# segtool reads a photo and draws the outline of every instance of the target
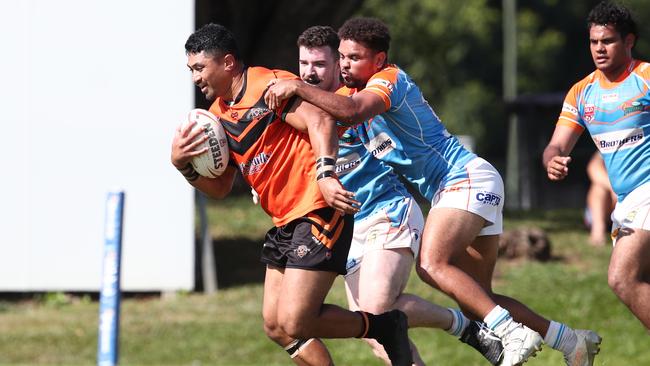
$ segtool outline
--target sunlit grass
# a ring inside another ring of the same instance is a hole
[[[508,214],[505,224],[507,229],[532,226],[542,228],[548,233],[556,260],[544,263],[528,261],[498,261],[494,290],[517,298],[547,317],[580,328],[596,329],[604,338],[601,354],[596,360],[596,365],[650,365],[650,336],[607,287],[605,276],[611,247],[594,248],[587,244],[587,234],[582,227],[580,213],[576,210]],[[263,334],[261,314],[262,286],[258,281],[219,290],[214,296],[180,293],[170,297],[127,297],[122,304],[120,365],[291,365],[287,355]],[[89,299],[52,294],[27,301],[0,301],[0,365],[94,365],[96,361],[98,303]],[[272,223],[258,206],[253,206],[248,196],[210,203],[209,212],[214,237],[218,247],[221,240],[229,241],[235,249],[238,242],[257,247]],[[487,365],[479,354],[440,330],[417,329],[409,331],[424,360],[431,365]],[[337,365],[381,365],[364,343],[356,340],[326,340]],[[444,306],[453,306],[452,302],[442,294],[430,288],[413,275],[407,290]],[[526,364],[532,366],[563,365],[561,353],[545,347],[543,352]],[[345,305],[342,278],[338,278],[328,298],[329,302]]]

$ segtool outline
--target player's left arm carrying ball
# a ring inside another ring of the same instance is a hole
[[[343,212],[351,214],[358,212],[361,203],[353,199],[355,194],[344,189],[334,171],[338,147],[338,138],[335,121],[332,117],[320,109],[298,98],[286,115],[285,121],[292,126],[300,131],[308,133],[311,145],[318,162],[317,169],[317,182],[325,200],[329,206]]]
[[[194,121],[189,123],[179,125],[176,130],[172,143],[171,160],[172,164],[179,170],[190,184],[210,197],[218,199],[223,198],[231,191],[236,173],[236,169],[229,165],[224,172],[219,176],[215,178],[209,178],[199,175],[194,169],[191,164],[193,158],[208,151],[207,147],[200,148],[208,138],[200,128],[192,129],[197,123]]]

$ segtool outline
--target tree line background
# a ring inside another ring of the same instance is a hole
[[[298,0],[257,1],[253,0],[197,0],[197,26],[210,22],[218,22],[233,30],[241,46],[244,59],[248,64],[286,69],[298,73],[296,38],[306,28],[313,25],[331,25],[336,29],[351,16],[371,16],[380,18],[389,26],[392,38],[389,61],[397,64],[411,75],[451,133],[469,135],[475,139],[475,151],[490,161],[505,175],[508,123],[508,114],[514,110],[503,101],[503,23],[502,0],[467,0],[457,1],[435,0],[362,0],[317,2]],[[516,13],[517,45],[517,91],[522,100],[538,107],[526,109],[527,113],[520,122],[522,131],[521,143],[528,148],[528,157],[523,164],[534,165],[527,174],[536,176],[530,184],[544,185],[540,150],[552,132],[561,107],[562,98],[571,85],[595,69],[590,55],[586,19],[589,11],[599,0],[568,1],[556,0],[518,0]],[[646,0],[627,0],[621,2],[630,8],[635,16],[640,34],[635,50],[635,57],[649,60],[650,48],[650,2]],[[588,138],[583,137],[577,148],[575,164],[582,164],[593,149]],[[586,178],[585,174],[579,174],[571,178],[583,182]],[[207,106],[199,93],[196,104]],[[540,94],[552,97],[536,99]]]

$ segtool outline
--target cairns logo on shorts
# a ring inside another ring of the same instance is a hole
[[[476,196],[477,201],[482,202],[480,203],[496,206],[501,202],[501,196],[495,193],[483,191],[477,193]]]

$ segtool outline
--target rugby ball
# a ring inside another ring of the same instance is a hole
[[[197,139],[207,134],[208,139],[202,144],[197,147],[197,149],[202,149],[207,147],[207,152],[194,157],[191,163],[195,170],[202,176],[210,178],[214,178],[221,175],[226,169],[229,159],[229,151],[226,134],[218,117],[206,110],[197,108],[190,111],[187,123],[196,122],[194,129],[200,128],[204,134],[197,135]]]

